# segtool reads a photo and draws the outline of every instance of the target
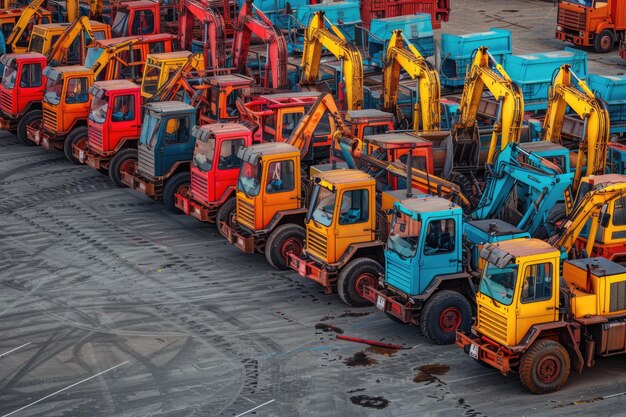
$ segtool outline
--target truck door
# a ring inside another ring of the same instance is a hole
[[[112,101],[111,120],[111,133],[115,132],[116,143],[111,143],[112,147],[116,147],[120,140],[126,138],[138,137],[140,130],[138,115],[139,109],[135,94],[120,94],[113,97]],[[112,139],[113,135],[109,135]]]
[[[267,171],[265,174],[265,179],[262,184],[263,202],[263,227],[267,226],[271,218],[278,212],[284,210],[296,209],[300,204],[298,197],[300,193],[299,186],[299,177],[296,179],[296,165],[293,158],[288,159],[267,161]]]
[[[416,259],[419,263],[419,286],[418,291],[421,294],[434,278],[439,275],[453,274],[461,271],[462,264],[461,253],[461,237],[457,230],[457,221],[452,217],[436,217],[428,219],[425,228],[425,232],[422,236],[422,241],[418,249],[422,252]]]
[[[364,187],[359,189],[345,190],[338,196],[335,209],[338,213],[337,224],[335,230],[335,237],[336,241],[335,245],[336,255],[335,259],[339,259],[345,252],[348,247],[352,244],[372,241],[372,216],[376,215],[372,208],[370,199],[375,198],[370,192],[369,188]],[[328,239],[334,239],[331,233]]]
[[[167,117],[162,128],[162,137],[160,149],[160,161],[155,161],[156,165],[155,172],[156,176],[161,176],[166,174],[176,162],[183,161],[188,161],[192,159],[194,144],[196,142],[191,140],[191,127],[189,114],[182,116],[171,116]]]
[[[237,156],[239,149],[245,145],[245,139],[241,138],[229,138],[221,142],[221,145],[218,150],[220,152],[216,162],[217,166],[217,170],[215,176],[215,197],[217,201],[223,196],[225,191],[229,186],[233,186],[236,184],[242,162]]]

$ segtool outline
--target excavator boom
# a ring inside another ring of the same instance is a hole
[[[363,60],[360,52],[354,44],[346,40],[338,29],[332,25],[330,31],[324,24],[325,19],[323,11],[318,11],[313,16],[305,32],[304,45],[302,59],[302,85],[315,85],[318,77],[322,49],[325,48],[342,62],[342,73],[343,81],[340,85],[338,95],[341,99],[343,92],[343,86],[345,83],[345,101],[347,110],[355,110],[362,109],[364,96],[363,83]]]
[[[396,115],[396,119],[400,120],[400,113],[397,103],[401,67],[405,70],[411,78],[418,80],[419,104],[415,109],[413,116],[414,130],[438,131],[441,127],[440,94],[440,82],[437,70],[427,61],[421,55],[417,49],[406,40],[401,30],[395,30],[387,46],[386,58],[384,63],[383,80],[382,110]],[[409,49],[404,46],[405,40]]]
[[[45,0],[34,0],[23,10],[22,14],[15,24],[14,28],[5,41],[6,47],[7,52],[15,52],[15,48],[17,43],[22,36],[26,30],[31,19],[38,13],[40,8],[44,4]]]
[[[68,51],[75,39],[82,34],[83,30],[93,43],[95,36],[88,16],[82,16],[72,22],[72,24],[67,28],[63,32],[52,48],[46,55],[49,65],[53,66],[57,66],[66,60]]]
[[[226,32],[224,19],[217,9],[207,2],[194,0],[181,0],[179,3],[179,32],[183,49],[192,50],[191,46],[193,38],[194,24],[194,18],[199,20],[203,28],[203,34],[204,60],[207,66],[213,69],[221,69],[225,68],[226,64],[225,60],[226,56],[224,45],[226,40]]]
[[[190,55],[188,59],[176,72],[172,74],[166,82],[158,88],[157,92],[151,97],[146,99],[145,103],[169,101],[174,100],[174,98],[179,91],[183,90],[192,97],[198,92],[191,88],[185,80],[186,75],[193,71],[204,71],[204,55],[200,53]]]

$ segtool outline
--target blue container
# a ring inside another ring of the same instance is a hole
[[[422,56],[427,57],[434,55],[434,33],[432,27],[431,14],[419,13],[418,14],[371,20],[368,41],[368,51],[370,58],[372,64],[381,67],[388,43],[394,30],[402,30],[403,35],[416,47]]]
[[[293,11],[288,28],[291,32],[289,38],[289,42],[288,47],[290,52],[302,52],[304,41],[304,30],[316,12],[321,11],[325,12],[325,17],[336,26],[337,26],[349,42],[356,42],[356,26],[361,26],[360,7],[358,2],[341,1],[341,2],[311,5],[306,4],[300,4],[296,6],[292,6]]]
[[[524,109],[529,111],[547,110],[548,92],[551,85],[553,76],[562,65],[569,64],[576,75],[582,79],[586,79],[588,74],[587,53],[576,49],[565,48],[565,50],[521,55],[510,55],[506,56],[504,64],[505,69],[513,81],[522,89],[524,97]]]
[[[464,85],[464,81],[468,65],[471,64],[474,52],[478,48],[482,46],[486,46],[491,54],[499,64],[504,63],[504,57],[512,53],[512,36],[511,31],[500,29],[492,28],[487,32],[477,33],[462,35],[441,34],[441,40],[442,56],[441,61],[440,72],[441,84],[447,86],[455,87]]]
[[[591,90],[600,98],[604,100],[607,104],[610,116],[610,130],[612,134],[618,134],[626,132],[626,76],[603,76],[590,73],[588,85]]]
[[[261,10],[279,29],[287,29],[291,26],[293,26],[292,18],[293,10],[301,6],[305,6],[308,4],[308,0],[254,0],[254,6]],[[238,10],[241,8],[245,0],[236,0]],[[292,10],[292,14],[288,14],[287,4],[289,4],[289,8]]]

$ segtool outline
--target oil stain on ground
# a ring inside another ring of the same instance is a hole
[[[561,408],[569,406],[585,404],[592,403],[603,400],[605,399],[602,397],[594,397],[596,398],[578,400],[565,404],[560,404],[553,407],[552,406],[553,409],[557,408]]]
[[[414,377],[413,381],[417,383],[426,382],[433,382],[437,381],[441,382],[438,377],[446,374],[450,369],[448,365],[440,364],[431,364],[427,365],[423,365],[417,368],[420,372]]]
[[[398,349],[393,348],[389,348],[377,346],[371,346],[365,349],[366,353],[367,352],[376,354],[390,357],[394,355],[397,351]]]
[[[340,328],[330,324],[322,323],[318,323],[315,325],[315,329],[320,330],[324,332],[334,332],[340,334],[344,333],[343,329]]]
[[[351,357],[344,359],[344,364],[350,367],[369,366],[379,362],[367,356],[367,355],[364,351],[360,351],[356,353]]]
[[[365,395],[357,395],[349,398],[353,404],[368,408],[381,409],[386,408],[389,404],[389,400],[382,397],[372,397]]]

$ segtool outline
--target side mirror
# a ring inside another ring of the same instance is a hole
[[[611,216],[609,213],[602,213],[600,216],[600,225],[605,228],[609,225]]]

